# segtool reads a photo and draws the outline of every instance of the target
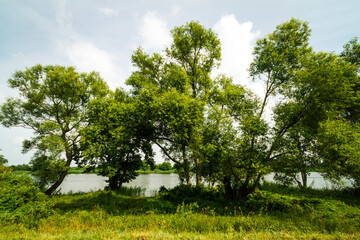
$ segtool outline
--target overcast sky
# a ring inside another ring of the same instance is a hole
[[[360,1],[356,0],[227,0],[220,1],[202,0],[187,0],[183,1],[167,0],[145,0],[141,1],[103,0],[99,1],[85,0],[0,0],[0,105],[7,97],[16,96],[17,92],[8,87],[7,81],[16,70],[22,70],[39,63],[45,65],[52,64],[76,66],[79,72],[99,71],[104,80],[112,87],[125,87],[124,83],[132,69],[131,54],[139,45],[149,52],[159,52],[171,44],[170,30],[174,27],[185,24],[190,21],[195,20],[217,32],[222,44],[222,65],[215,73],[224,73],[235,78],[235,82],[247,85],[260,94],[262,89],[258,83],[249,83],[247,70],[252,58],[251,53],[256,39],[273,31],[277,25],[294,17],[308,22],[312,30],[311,45],[316,51],[328,51],[341,52],[342,46],[352,38],[360,35]],[[32,155],[21,155],[21,145],[23,140],[31,136],[31,132],[18,128],[8,128],[0,127],[0,151],[9,161],[9,165],[28,163]]]

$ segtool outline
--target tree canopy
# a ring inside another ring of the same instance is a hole
[[[303,187],[307,187],[307,175],[311,169],[321,169],[323,175],[335,180],[345,176],[352,178],[358,186],[360,174],[359,152],[359,115],[360,47],[357,37],[349,41],[341,54],[314,51],[309,44],[311,30],[306,22],[294,18],[275,27],[274,31],[256,42],[249,71],[251,79],[263,84],[265,91],[263,96],[257,96],[244,86],[234,83],[233,78],[223,75],[213,76],[212,71],[219,65],[221,58],[221,44],[216,33],[193,21],[172,30],[173,43],[161,53],[148,54],[141,47],[133,52],[132,61],[135,69],[126,81],[131,88],[129,92],[119,89],[111,92],[97,73],[79,74],[71,67],[37,65],[24,71],[16,72],[9,81],[10,87],[19,89],[19,99],[9,99],[1,108],[0,120],[5,127],[18,126],[34,130],[34,137],[24,142],[24,151],[37,149],[31,164],[39,171],[39,176],[44,184],[54,184],[46,191],[49,195],[60,185],[72,161],[90,168],[98,167],[100,174],[109,177],[109,189],[117,189],[137,176],[137,170],[144,166],[144,159],[150,166],[154,164],[152,146],[158,146],[166,160],[172,161],[182,181],[191,186],[193,175],[198,186],[204,179],[212,185],[218,184],[224,188],[227,198],[244,199],[258,187],[266,173],[275,172],[278,179],[289,184],[294,182]]]
[[[38,177],[44,186],[52,185],[46,191],[47,194],[54,192],[64,179],[72,162],[77,161],[81,158],[79,143],[80,139],[79,132],[79,128],[87,124],[85,117],[87,103],[92,99],[106,96],[108,92],[108,87],[98,74],[94,72],[89,74],[81,73],[77,73],[73,67],[53,66],[52,65],[46,66],[37,65],[22,71],[17,71],[9,81],[10,87],[18,90],[19,98],[9,98],[1,107],[0,121],[6,127],[11,127],[15,126],[27,128],[33,130],[34,136],[29,140],[23,141],[23,151],[27,152],[32,149],[36,150],[32,162],[34,166],[40,170]]]

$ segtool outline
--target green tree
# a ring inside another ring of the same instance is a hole
[[[164,162],[162,163],[157,165],[156,168],[162,171],[168,171],[173,169],[172,166],[170,162]]]
[[[295,183],[300,187],[308,187],[308,179],[309,171],[320,167],[320,158],[317,153],[316,148],[317,144],[316,140],[316,136],[314,133],[317,129],[310,130],[301,124],[297,124],[290,129],[279,142],[278,151],[287,152],[274,159],[272,164],[272,168],[275,172],[274,179],[279,182],[288,185]]]
[[[293,19],[276,27],[275,31],[264,38],[258,40],[253,52],[254,58],[249,70],[251,76],[254,80],[259,79],[264,82],[265,88],[265,94],[261,102],[258,103],[250,114],[245,114],[240,110],[236,115],[242,118],[237,120],[240,128],[240,133],[237,138],[237,146],[231,154],[229,169],[230,174],[226,179],[225,190],[229,192],[227,195],[235,194],[238,199],[245,199],[249,193],[253,192],[258,185],[262,176],[271,170],[270,162],[275,158],[280,156],[285,153],[274,153],[279,140],[287,131],[291,127],[297,122],[300,116],[300,112],[292,114],[292,119],[289,118],[281,123],[279,122],[274,129],[269,128],[265,118],[265,110],[271,96],[275,96],[280,93],[285,94],[292,89],[293,82],[296,72],[302,68],[301,59],[312,51],[308,46],[308,40],[310,33],[307,23]]]
[[[360,137],[359,133],[360,125],[360,113],[359,109],[360,105],[360,97],[359,93],[360,85],[360,43],[358,43],[358,38],[354,38],[344,45],[344,50],[340,55],[347,63],[351,65],[352,73],[348,73],[349,79],[351,80],[349,85],[351,90],[347,92],[347,99],[342,101],[343,103],[338,112],[321,123],[318,137],[319,147],[319,153],[323,160],[322,169],[325,171],[326,177],[336,181],[340,181],[341,177],[348,177],[354,181],[355,186],[360,187],[360,168],[359,147]]]
[[[325,176],[337,182],[341,182],[341,178],[344,177],[350,178],[353,182],[355,187],[360,187],[360,124],[349,124],[345,119],[330,119],[321,123],[320,132],[318,137],[320,154],[323,158],[322,168],[325,172]]]
[[[231,79],[221,75],[217,80],[210,94],[210,102],[208,110],[206,114],[207,117],[202,128],[201,157],[204,163],[203,168],[203,175],[207,181],[213,184],[217,182],[223,184],[225,189],[226,195],[229,200],[234,197],[235,188],[242,181],[241,176],[246,168],[252,165],[248,165],[251,158],[247,158],[245,144],[250,138],[247,137],[248,132],[246,125],[252,122],[249,126],[260,129],[260,125],[265,128],[264,122],[258,122],[259,125],[255,126],[255,122],[251,121],[257,115],[253,115],[259,110],[259,101],[251,92],[240,85],[234,84]]]
[[[0,155],[0,165],[4,165],[8,163],[8,161],[1,153]]]
[[[319,123],[328,117],[337,113],[348,100],[348,94],[351,86],[352,70],[348,63],[334,54],[320,53],[313,52],[308,43],[310,32],[307,23],[294,19],[277,26],[275,31],[264,38],[257,41],[254,51],[254,60],[250,67],[250,73],[254,80],[259,79],[265,83],[265,94],[258,110],[254,110],[254,115],[245,118],[239,123],[242,131],[237,158],[237,165],[233,165],[232,175],[236,181],[232,184],[236,187],[236,194],[238,198],[244,198],[256,188],[262,176],[276,166],[278,171],[288,174],[295,174],[288,171],[288,164],[282,162],[292,160],[293,167],[298,166],[294,170],[299,170],[304,162],[310,162],[309,158],[304,158],[296,163],[295,159],[296,155],[302,155],[311,150],[311,143],[315,138]],[[277,97],[277,102],[272,115],[273,121],[273,127],[267,129],[264,114],[268,101],[273,96]],[[288,159],[289,154],[294,159]]]
[[[201,124],[210,90],[213,86],[212,80],[210,76],[211,71],[217,66],[220,59],[220,42],[214,32],[210,29],[206,29],[197,22],[191,22],[183,26],[174,28],[171,32],[173,38],[173,42],[170,48],[166,50],[167,59],[158,54],[148,55],[139,48],[134,54],[132,58],[134,64],[138,69],[130,77],[126,82],[133,87],[132,93],[139,96],[139,98],[144,100],[148,109],[152,107],[151,111],[145,109],[142,111],[149,114],[147,118],[157,120],[153,122],[154,126],[152,139],[153,143],[159,146],[166,157],[175,163],[178,168],[184,171],[185,178],[187,183],[191,185],[190,176],[192,165],[196,174],[196,181],[197,185],[201,184],[201,162],[199,157],[198,140],[200,138],[198,129]]]
[[[294,123],[276,142],[276,149],[274,150],[277,154],[286,153],[286,156],[282,155],[280,160],[274,162],[275,170],[294,177],[296,173],[300,172],[302,176],[302,186],[306,186],[306,173],[312,168],[318,167],[321,159],[316,153],[317,141],[317,136],[320,124],[327,119],[339,115],[350,100],[351,87],[354,75],[351,65],[334,54],[323,53],[313,53],[302,59],[302,64],[303,68],[296,73],[294,78],[292,90],[286,93],[287,100],[279,103],[274,112],[276,124],[275,129],[280,129],[290,123]]]
[[[138,175],[137,171],[143,166],[142,153],[149,164],[150,162],[153,166],[153,152],[150,144],[143,135],[142,120],[136,108],[136,101],[132,100],[124,91],[118,90],[110,98],[98,99],[92,101],[89,108],[88,115],[89,125],[82,129],[81,134],[82,139],[81,144],[85,157],[81,164],[93,167],[98,167],[100,175],[109,177],[109,186],[111,190],[117,190],[121,188],[123,184],[135,179]]]
[[[50,194],[54,192],[62,182],[66,175],[71,163],[78,161],[80,157],[79,143],[80,139],[79,132],[79,128],[87,124],[85,116],[88,102],[92,99],[105,96],[108,92],[108,87],[98,74],[93,72],[89,74],[82,73],[82,74],[77,73],[73,67],[54,66],[50,65],[46,66],[37,65],[22,71],[17,71],[9,81],[10,87],[19,90],[19,99],[9,98],[1,107],[0,121],[6,127],[12,127],[14,126],[32,129],[35,136],[30,140],[23,141],[23,151],[26,152],[32,149],[36,150],[33,160],[37,166],[41,166],[38,176],[43,179],[50,181],[43,184],[45,185],[51,184],[45,193]]]

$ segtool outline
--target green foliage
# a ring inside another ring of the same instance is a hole
[[[18,171],[29,172],[33,171],[32,165],[31,167],[29,164],[20,164],[18,165],[13,165],[9,166],[14,170],[12,171]]]
[[[250,74],[253,78],[260,77],[263,73],[266,77],[266,91],[265,102],[269,95],[279,92],[283,92],[287,88],[291,87],[291,82],[297,69],[301,69],[301,58],[306,57],[307,54],[311,52],[309,45],[310,30],[307,23],[293,18],[293,19],[277,26],[275,31],[263,38],[258,40],[254,49],[254,60],[250,67]]]
[[[34,161],[40,161],[43,168],[39,170],[43,176],[41,180],[49,180],[49,182],[43,182],[42,185],[52,184],[45,193],[51,194],[61,183],[64,178],[71,163],[80,158],[79,145],[79,136],[78,131],[80,127],[86,124],[85,115],[87,104],[91,99],[105,96],[108,92],[108,88],[106,84],[97,73],[93,72],[89,74],[78,74],[73,67],[54,66],[50,65],[46,66],[37,65],[22,71],[16,71],[12,78],[8,80],[10,87],[18,90],[19,94],[19,99],[10,98],[1,106],[0,121],[6,127],[12,127],[17,126],[32,129],[35,135],[29,140],[25,140],[23,144],[23,152],[27,152],[34,149],[37,153],[34,157]],[[55,173],[60,172],[57,179],[51,177]]]
[[[0,166],[3,165],[7,164],[8,162],[8,161],[4,156],[0,154]]]
[[[162,163],[157,165],[156,168],[162,171],[168,171],[173,169],[170,162],[164,162]]]
[[[224,194],[221,190],[200,186],[193,187],[186,185],[179,185],[172,189],[168,190],[165,188],[161,188],[159,192],[159,197],[164,200],[169,201],[176,205],[181,205],[189,207],[188,204],[196,204],[196,209],[200,212],[202,208],[212,207],[210,208],[218,207],[224,203]]]
[[[1,200],[0,209],[3,211],[13,211],[29,203],[37,201],[44,200],[44,194],[33,184],[31,179],[29,176],[23,175],[13,174],[9,168],[1,166],[1,173],[0,177],[1,183],[0,189],[1,187]]]
[[[166,50],[167,54],[174,62],[178,62],[181,67],[185,70],[191,90],[191,96],[195,98],[199,97],[205,99],[212,84],[210,76],[212,69],[217,66],[221,56],[220,42],[216,34],[210,29],[206,29],[197,22],[192,22],[179,27],[175,27],[172,31],[173,42],[170,48]]]
[[[356,40],[347,45],[345,53],[340,57],[333,53],[315,52],[309,47],[308,41],[310,33],[307,23],[292,19],[287,22],[278,26],[275,31],[257,42],[254,52],[255,58],[249,70],[254,79],[260,78],[266,82],[266,92],[261,110],[263,109],[270,96],[277,94],[281,99],[277,101],[273,114],[275,125],[269,134],[268,149],[264,161],[269,163],[274,171],[279,172],[278,176],[283,180],[291,180],[297,182],[299,186],[307,187],[307,173],[310,169],[319,167],[320,162],[327,161],[324,154],[319,155],[318,146],[318,134],[320,125],[328,119],[338,118],[349,114],[354,107],[354,84],[359,81],[354,66],[346,59],[350,51],[355,51]],[[295,176],[301,172],[302,181]],[[323,148],[326,153],[330,151]],[[330,161],[326,165],[331,166]]]
[[[340,55],[340,56],[344,58],[349,62],[356,65],[358,68],[360,64],[360,44],[358,43],[359,39],[360,38],[356,37],[352,39],[348,42],[348,43],[344,45],[344,49]]]
[[[246,203],[246,207],[248,211],[268,211],[293,212],[302,212],[307,211],[307,212],[311,211],[318,206],[322,201],[319,199],[297,198],[299,197],[286,196],[278,194],[265,191],[259,191],[259,190],[249,195],[249,199]]]
[[[66,166],[66,161],[62,159],[55,159],[45,155],[39,152],[36,152],[30,162],[31,166],[32,165],[34,179],[36,184],[41,188],[43,189],[47,187],[51,183],[53,183],[57,181],[61,176],[63,172],[68,170],[69,167]]]
[[[93,167],[98,167],[100,175],[109,177],[109,189],[116,190],[120,189],[123,183],[126,183],[134,179],[138,176],[138,171],[143,164],[141,153],[143,153],[148,163],[152,163],[152,151],[151,146],[147,140],[143,135],[144,133],[142,129],[143,119],[139,116],[141,113],[137,111],[136,102],[134,101],[122,91],[118,90],[112,97],[92,101],[90,105],[88,115],[89,125],[82,129],[81,134],[82,138],[81,145],[85,157],[81,164]]]
[[[340,119],[338,120],[328,120],[322,123],[318,140],[320,145],[319,150],[321,155],[324,156],[323,167],[328,177],[334,180],[340,181],[341,177],[347,177],[353,180],[356,187],[360,187],[360,150],[359,146],[360,140],[360,131],[359,124],[349,124],[345,121]]]
[[[41,219],[49,216],[52,211],[49,205],[45,201],[46,199],[44,194],[38,187],[34,185],[30,177],[26,175],[14,174],[11,169],[0,165],[0,220],[9,223],[21,223],[28,227],[33,227],[37,225]]]
[[[147,55],[142,49],[136,50],[132,57],[133,64],[138,70],[134,71],[126,83],[132,86],[132,92],[137,98],[140,104],[138,109],[142,118],[147,120],[147,138],[153,143],[160,147],[165,157],[175,163],[180,174],[190,184],[190,170],[196,171],[197,184],[201,184],[201,160],[199,156],[199,130],[204,119],[205,107],[213,82],[210,76],[211,70],[218,66],[220,58],[220,42],[215,33],[196,22],[191,22],[185,25],[172,29],[173,42],[170,48],[166,50],[167,58],[163,58],[160,54]]]

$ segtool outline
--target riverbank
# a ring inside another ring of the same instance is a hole
[[[305,189],[286,186],[265,182],[245,200],[232,200],[226,197],[224,191],[220,188],[194,187],[183,185],[169,188],[161,187],[154,197],[143,197],[143,188],[127,187],[118,192],[110,191],[98,191],[86,193],[62,194],[47,196],[33,184],[31,178],[25,175],[13,174],[9,168],[3,167],[0,170],[0,239],[180,239],[306,239],[360,239],[360,190],[352,188],[334,189]],[[149,175],[141,175],[147,178],[151,179]],[[165,175],[171,176],[176,174]]]
[[[47,197],[28,206],[20,211],[1,213],[0,234],[0,239],[245,239],[360,239],[360,203],[359,192],[353,189],[333,190],[300,189],[293,187],[285,187],[274,184],[266,183],[246,201],[227,202],[222,192],[215,189],[180,186],[170,190],[163,189],[158,196],[152,197],[126,196],[133,195],[137,191],[127,191],[120,193],[105,191],[78,194],[58,195]]]

